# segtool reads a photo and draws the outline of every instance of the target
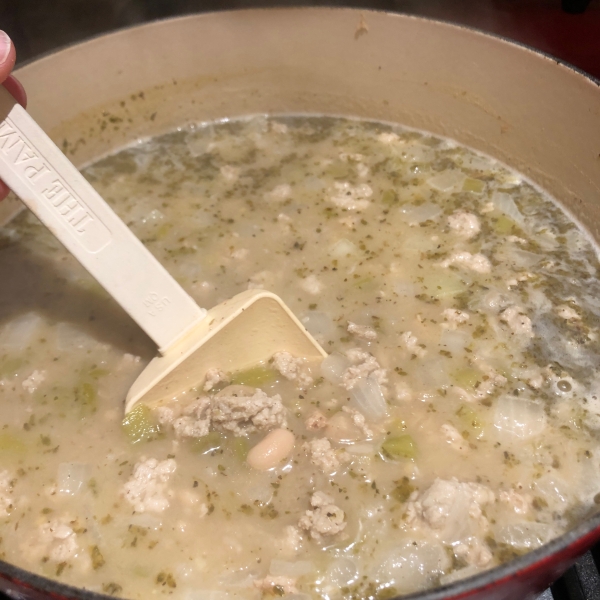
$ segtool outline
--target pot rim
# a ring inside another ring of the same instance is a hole
[[[395,597],[391,600],[431,600],[465,599],[474,594],[508,581],[526,576],[528,572],[536,570],[555,555],[562,554],[572,557],[579,556],[600,539],[600,507],[595,514],[590,515],[577,526],[551,541],[508,562],[464,579],[432,589]],[[474,27],[446,20],[384,10],[334,6],[288,6],[280,7],[239,8],[198,13],[191,12],[171,17],[156,19],[118,28],[58,47],[23,61],[15,71],[17,78],[21,68],[79,46],[93,42],[98,39],[122,34],[130,30],[146,27],[159,26],[163,23],[210,17],[224,13],[252,12],[337,11],[359,15],[375,13],[392,17],[433,23],[495,39],[507,44],[521,48],[552,62],[558,67],[563,67],[582,77],[600,88],[600,80],[564,60],[524,43]],[[54,580],[19,567],[0,559],[0,578],[61,598],[75,598],[79,600],[113,600],[114,596],[81,588]]]
[[[551,61],[558,66],[562,66],[574,72],[600,87],[600,79],[567,61],[543,50],[534,47],[524,42],[469,25],[448,20],[400,12],[393,12],[382,9],[364,9],[353,7],[320,5],[322,6],[293,6],[242,8],[232,8],[202,12],[187,12],[173,16],[154,19],[116,28],[109,31],[95,34],[80,40],[67,43],[41,53],[17,63],[15,73],[32,63],[70,49],[76,46],[88,43],[100,38],[120,34],[132,29],[157,25],[162,23],[201,17],[208,17],[223,13],[303,11],[333,11],[361,13],[373,13],[440,24],[494,38],[529,51]]]

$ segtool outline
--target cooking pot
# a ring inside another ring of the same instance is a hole
[[[397,122],[451,138],[504,161],[553,194],[593,238],[600,241],[600,84],[554,59],[521,46],[462,27],[402,15],[346,9],[304,8],[229,12],[193,16],[152,23],[93,39],[32,62],[16,72],[28,91],[30,112],[78,166],[138,138],[156,135],[187,123],[259,113],[326,113]],[[600,538],[600,514],[596,514],[562,537],[516,560],[471,578],[432,591],[403,597],[422,600],[460,599],[510,600],[534,598]],[[0,562],[0,590],[17,599],[57,598],[100,599],[109,597],[69,587]],[[22,208],[15,200],[0,203],[0,224]]]

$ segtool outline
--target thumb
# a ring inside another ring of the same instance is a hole
[[[11,72],[14,66],[16,58],[15,48],[9,36],[5,32],[0,30],[0,83],[5,81]]]

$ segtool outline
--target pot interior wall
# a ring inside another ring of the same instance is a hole
[[[455,26],[404,16],[366,11],[327,9],[254,10],[193,16],[151,24],[101,37],[46,57],[23,68],[18,72],[30,95],[30,112],[79,165],[135,139],[159,133],[186,123],[257,113],[329,113],[393,121],[451,137],[496,157],[521,171],[560,200],[599,239],[600,229],[596,199],[600,188],[600,92],[594,82],[546,57],[507,42]]]

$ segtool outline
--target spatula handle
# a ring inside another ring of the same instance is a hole
[[[0,84],[0,177],[155,342],[163,352],[206,315],[206,311],[199,307],[134,235],[30,116]]]

